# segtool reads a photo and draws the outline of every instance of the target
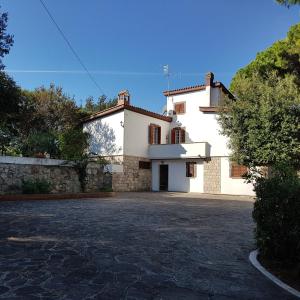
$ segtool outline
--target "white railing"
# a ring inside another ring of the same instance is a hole
[[[210,151],[210,145],[206,142],[198,142],[194,143],[174,144],[169,144],[149,145],[148,154],[150,159],[167,159],[190,158],[204,158],[209,157]]]

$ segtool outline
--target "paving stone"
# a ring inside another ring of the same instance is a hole
[[[194,194],[166,193],[120,193],[117,198],[56,201],[0,202],[0,279],[3,284],[0,288],[0,299],[72,299],[95,300],[116,299],[139,300],[145,299],[166,300],[186,299],[233,300],[290,300],[295,299],[270,282],[251,266],[248,260],[249,252],[255,247],[253,237],[253,225],[251,214],[253,203],[245,201],[239,197],[226,197],[222,200],[204,198]]]

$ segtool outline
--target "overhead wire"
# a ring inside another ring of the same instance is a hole
[[[97,82],[80,57],[65,34],[60,26],[59,26],[54,17],[49,10],[43,0],[39,0],[41,4],[45,10],[47,14],[57,29],[64,40],[75,57],[87,74],[90,79],[99,90],[103,95],[104,93],[104,92],[100,85]]]

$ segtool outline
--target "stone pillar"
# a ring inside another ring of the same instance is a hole
[[[206,162],[204,162],[204,193],[214,193],[216,194],[221,193],[221,158],[219,157],[211,157],[210,161]]]

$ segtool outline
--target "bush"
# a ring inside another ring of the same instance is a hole
[[[299,178],[292,168],[286,167],[277,167],[273,172],[270,178],[258,178],[255,185],[256,199],[254,206],[253,217],[256,224],[255,235],[257,246],[262,256],[268,258],[283,261],[288,261],[300,264],[300,182]]]
[[[59,155],[58,140],[55,133],[49,132],[42,132],[40,133],[31,133],[23,143],[22,147],[22,151],[23,155],[28,156],[33,156],[40,155],[40,153],[49,153],[51,157],[58,157]]]
[[[47,180],[43,179],[36,179],[32,180],[23,180],[22,185],[22,192],[25,194],[46,194],[50,193],[51,185]]]

